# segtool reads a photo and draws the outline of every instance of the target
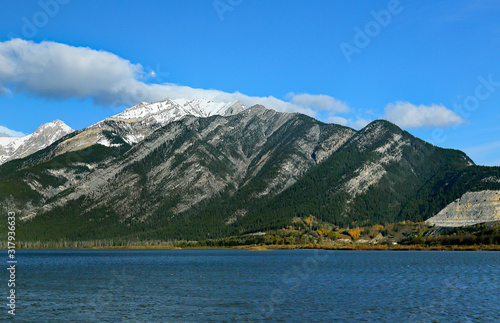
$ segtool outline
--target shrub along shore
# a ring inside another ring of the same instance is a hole
[[[224,248],[258,250],[289,249],[359,250],[500,250],[500,224],[481,224],[469,227],[453,228],[443,228],[431,226],[424,223],[405,222],[385,225],[367,225],[349,229],[338,228],[328,224],[319,222],[312,217],[295,222],[293,226],[266,232],[257,232],[244,234],[237,236],[224,237],[197,241],[173,240],[142,240],[134,236],[110,239],[102,239],[79,241],[68,240],[46,241],[16,241],[16,249],[174,249],[197,248]],[[0,249],[7,249],[7,239],[0,239]]]

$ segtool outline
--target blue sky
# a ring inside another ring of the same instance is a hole
[[[60,118],[74,129],[81,129],[139,102],[158,100],[164,97],[205,98],[224,101],[238,99],[247,104],[260,103],[280,111],[302,112],[326,122],[336,122],[358,129],[374,119],[388,119],[417,136],[439,146],[463,150],[478,164],[500,166],[500,5],[497,1],[348,1],[194,0],[172,1],[101,1],[41,0],[4,2],[0,16],[0,126],[18,132],[31,133],[41,124]]]

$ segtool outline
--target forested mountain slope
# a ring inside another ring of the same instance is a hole
[[[337,125],[326,124],[300,114],[278,113],[260,105],[233,113],[203,117],[189,115],[170,121],[135,143],[127,139],[130,134],[124,126],[114,127],[111,123],[120,121],[107,119],[108,126],[100,131],[99,140],[88,141],[84,131],[71,134],[43,150],[25,158],[12,161],[0,166],[0,204],[3,212],[16,211],[21,220],[18,226],[19,240],[81,240],[107,238],[142,239],[201,239],[276,229],[291,224],[294,218],[313,215],[320,220],[341,226],[354,226],[361,223],[383,223],[406,220],[421,221],[432,216],[466,191],[484,189],[500,189],[500,168],[477,167],[463,152],[438,148],[415,137],[386,121],[376,120],[360,131]],[[80,140],[82,149],[77,149]],[[72,148],[66,149],[69,141]]]

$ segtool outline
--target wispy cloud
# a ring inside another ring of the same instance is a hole
[[[343,125],[348,125],[349,121],[345,118],[337,115],[340,114],[344,114],[350,112],[351,110],[347,103],[327,95],[315,95],[306,93],[296,94],[294,92],[290,92],[284,98],[291,103],[306,108],[312,109],[314,111],[320,112],[323,118],[322,119],[329,123],[333,123]]]
[[[480,14],[484,12],[490,12],[496,10],[500,10],[500,3],[496,0],[478,0],[472,1],[458,2],[453,6],[446,5],[441,17],[444,22],[451,22],[449,23],[457,22],[468,21],[473,18],[480,19]]]
[[[333,123],[338,124],[345,126],[348,124],[349,120],[348,120],[345,118],[338,116],[331,116],[327,118],[327,122],[329,123]]]
[[[305,93],[301,94],[296,94],[290,91],[285,97],[295,104],[306,107],[327,111],[334,114],[339,113],[345,113],[350,111],[349,107],[346,103],[327,95],[314,95]]]
[[[361,129],[363,128],[371,122],[374,120],[369,120],[362,118],[358,117],[356,121],[351,121],[350,124],[353,128],[357,129]]]
[[[287,94],[288,102],[272,96],[263,97],[248,96],[239,92],[229,93],[212,89],[202,89],[170,83],[154,84],[146,82],[150,76],[140,64],[135,64],[112,53],[84,47],[76,47],[49,41],[38,43],[17,39],[0,43],[0,94],[9,92],[22,93],[48,99],[64,100],[69,99],[91,99],[96,105],[107,106],[132,106],[141,101],[151,102],[166,98],[207,99],[215,101],[229,102],[237,100],[248,106],[259,104],[283,112],[299,112],[315,117],[326,110],[330,115],[349,111],[349,107],[341,101],[327,95],[297,94]]]
[[[493,152],[500,153],[500,141],[496,141],[489,143],[480,145],[467,148],[465,151],[472,154],[487,154]]]
[[[399,102],[388,104],[384,110],[386,119],[394,123],[403,128],[415,128],[448,127],[464,123],[466,121],[456,113],[441,105],[433,104],[429,106],[423,105],[419,105],[417,106],[411,103],[398,101]]]
[[[96,105],[107,106],[132,106],[142,101],[152,102],[168,98],[205,99],[224,102],[239,101],[248,106],[260,104],[280,112],[298,112],[330,122],[349,126],[359,129],[367,125],[371,121],[358,116],[353,120],[352,115],[355,111],[347,103],[328,95],[290,92],[282,100],[273,96],[262,97],[246,95],[240,92],[230,93],[213,89],[203,89],[170,83],[150,83],[152,75],[142,65],[133,63],[110,52],[100,51],[85,47],[76,47],[54,42],[43,42],[39,43],[18,39],[0,42],[0,94],[21,93],[46,99],[62,100],[73,99],[91,99]],[[385,118],[404,128],[445,127],[459,124],[465,122],[460,116],[442,105],[418,106],[408,102],[389,103],[385,108]],[[350,117],[342,114],[352,114]]]
[[[26,135],[27,134],[9,129],[3,126],[0,126],[0,137],[21,137]]]
[[[482,163],[489,166],[500,166],[500,160],[497,159],[500,155],[500,140],[492,142],[475,146],[464,149],[464,153],[465,152],[474,160],[489,160],[491,161]]]

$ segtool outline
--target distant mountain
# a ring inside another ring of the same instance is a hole
[[[192,100],[178,99],[167,99],[151,103],[143,102],[122,112],[79,131],[75,131],[59,120],[43,125],[33,134],[23,137],[0,137],[0,165],[10,160],[22,158],[41,150],[68,134],[72,132],[72,136],[52,150],[50,155],[44,156],[42,160],[47,160],[67,152],[78,151],[96,144],[107,146],[116,146],[115,140],[131,145],[138,143],[156,130],[173,121],[179,120],[185,116],[206,117],[217,115],[228,116],[242,111],[247,108],[241,103],[237,101],[225,103],[201,99]]]
[[[17,230],[18,239],[32,240],[138,239],[199,239],[249,233],[281,228],[292,224],[295,218],[314,215],[318,220],[345,227],[363,224],[426,220],[468,191],[485,190],[500,190],[500,167],[477,167],[463,152],[439,148],[414,137],[391,123],[382,120],[374,121],[360,131],[334,124],[326,124],[301,114],[280,113],[261,106],[246,109],[241,103],[216,103],[204,100],[165,100],[150,104],[143,103],[85,129],[68,135],[44,149],[24,158],[11,161],[0,167],[0,207],[4,210],[16,210],[21,218]]]
[[[32,134],[22,137],[0,137],[0,165],[10,160],[25,157],[38,151],[50,145],[64,136],[74,131],[62,121],[58,120],[53,121],[53,122],[42,125]]]
[[[112,128],[122,134],[126,132],[123,138],[128,144],[134,144],[140,141],[157,129],[171,122],[179,120],[185,116],[204,117],[208,117],[216,115],[228,116],[242,111],[247,108],[241,103],[237,101],[228,103],[211,101],[202,99],[191,100],[179,99],[166,99],[164,100],[152,103],[143,102],[126,110],[119,114],[109,118],[90,127],[90,129],[101,128]],[[96,142],[106,145],[108,140],[102,139]]]
[[[172,99],[166,99],[161,101],[150,103],[143,102],[116,115],[108,118],[80,131],[75,132],[73,137],[66,140],[54,150],[50,158],[60,155],[67,152],[77,151],[98,144],[109,147],[119,145],[123,142],[129,145],[133,145],[139,142],[151,134],[156,130],[172,122],[187,116],[202,117],[206,117],[214,115],[230,115],[238,113],[246,108],[244,105],[237,101],[229,103],[220,103],[202,99],[196,100]]]

